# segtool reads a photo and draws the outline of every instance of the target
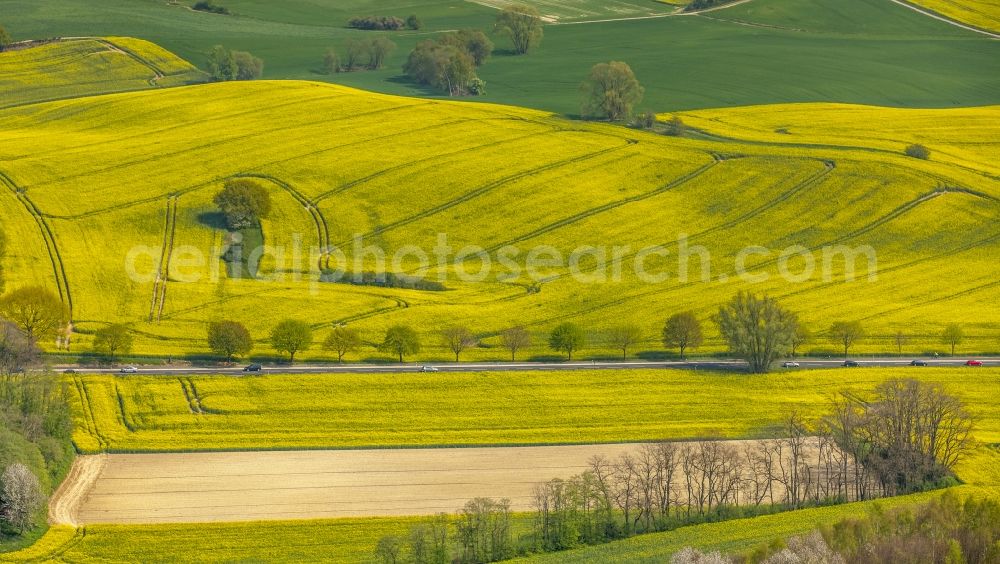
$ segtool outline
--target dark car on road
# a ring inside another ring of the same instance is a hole
[[[260,364],[255,363],[247,366],[243,368],[243,372],[260,372],[262,369],[262,365]]]
[[[922,360],[914,360],[910,362],[910,366],[926,366],[928,365],[926,361]]]
[[[861,365],[856,361],[851,360],[847,360],[843,363],[843,367],[858,367]]]

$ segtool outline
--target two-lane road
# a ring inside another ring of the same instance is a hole
[[[648,369],[671,368],[697,370],[738,370],[745,366],[745,362],[733,359],[700,359],[687,361],[580,361],[547,363],[543,362],[409,364],[382,364],[266,366],[259,373],[304,374],[370,373],[409,373],[425,371],[443,372],[520,371],[554,371],[626,369]],[[243,367],[193,366],[174,367],[160,366],[138,368],[137,374],[156,375],[199,374],[244,374]],[[911,358],[853,358],[862,367],[894,367],[909,366]],[[845,361],[841,359],[822,359],[804,358],[795,360],[800,364],[800,369],[841,367]],[[927,367],[964,366],[968,358],[926,358]],[[120,368],[91,368],[59,367],[87,373],[120,373]],[[1000,366],[1000,358],[976,358],[986,366]]]

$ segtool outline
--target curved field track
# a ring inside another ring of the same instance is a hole
[[[109,455],[79,457],[73,470],[53,499],[50,520],[55,524],[85,525],[99,523],[119,524],[275,520],[364,516],[423,515],[454,511],[472,497],[510,498],[513,510],[530,510],[534,485],[556,477],[567,478],[585,471],[589,459],[597,454],[612,457],[639,451],[641,443],[533,447],[293,451]]]

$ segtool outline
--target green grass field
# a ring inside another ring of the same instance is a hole
[[[885,0],[755,0],[701,16],[683,16],[572,25],[547,25],[542,49],[524,58],[499,53],[480,70],[490,92],[486,101],[532,107],[572,114],[580,112],[578,86],[594,63],[620,59],[630,64],[647,90],[643,107],[661,111],[786,102],[829,101],[893,106],[942,107],[995,104],[1000,74],[1000,42],[951,26]],[[62,36],[132,36],[150,40],[203,67],[207,52],[215,44],[252,51],[265,60],[265,77],[333,81],[366,89],[404,95],[434,95],[406,81],[400,70],[413,44],[438,32],[462,28],[490,29],[496,10],[466,0],[401,1],[339,0],[271,2],[260,0],[228,0],[224,2],[236,15],[222,16],[194,12],[184,5],[152,0],[110,0],[96,4],[85,0],[59,0],[44,11],[31,0],[6,1],[3,23],[16,39]],[[319,71],[325,50],[341,46],[347,37],[365,37],[364,33],[343,28],[349,16],[373,14],[420,15],[426,27],[419,32],[397,32],[391,36],[399,46],[383,71],[321,75]],[[672,10],[670,6],[650,0],[609,3],[592,0],[565,0],[558,2],[537,2],[543,11],[603,20]],[[501,37],[496,39],[498,49],[510,49]]]
[[[722,128],[720,133],[746,141],[669,138],[617,127],[564,120],[542,112],[499,106],[392,97],[316,83],[266,82],[205,85],[68,100],[0,110],[1,221],[9,239],[25,242],[3,258],[7,287],[39,282],[60,291],[72,308],[78,353],[88,350],[90,332],[111,321],[132,324],[138,338],[135,353],[172,356],[204,353],[205,322],[223,317],[245,321],[259,340],[283,317],[298,317],[314,325],[321,339],[333,323],[357,326],[367,343],[377,343],[386,327],[399,322],[418,326],[426,348],[419,358],[438,361],[450,358],[437,334],[447,324],[468,324],[485,345],[467,353],[466,359],[505,359],[496,334],[508,326],[524,323],[534,334],[534,345],[521,357],[550,358],[544,334],[568,318],[585,325],[591,339],[582,356],[614,356],[603,332],[627,314],[645,333],[632,354],[662,355],[659,334],[664,318],[691,308],[708,324],[704,353],[721,352],[722,344],[708,318],[740,288],[771,293],[800,314],[818,337],[803,350],[817,354],[836,353],[822,333],[835,319],[863,319],[871,336],[855,352],[893,351],[890,336],[901,328],[911,337],[905,355],[945,350],[938,337],[945,323],[961,321],[967,332],[960,353],[997,351],[1000,312],[982,305],[997,289],[998,195],[994,168],[996,108],[908,112],[802,110],[795,120],[831,124],[815,144],[804,136]],[[261,262],[262,280],[229,279],[220,260],[223,235],[211,199],[226,177],[253,175],[271,191],[276,212],[263,226],[265,242],[286,252]],[[344,252],[344,267],[376,268],[375,256],[354,250],[355,235],[385,251],[387,270],[413,273],[421,266],[417,255],[402,252],[418,245],[430,258],[443,232],[454,256],[469,244],[489,250],[494,268],[482,281],[469,280],[483,264],[477,259],[424,271],[426,277],[444,276],[444,293],[320,283],[319,256],[309,257],[309,248],[331,245]],[[859,258],[857,280],[845,283],[846,265],[835,259],[824,279],[822,248],[837,245],[870,246],[877,255],[877,279],[870,279],[868,261]],[[607,259],[621,246],[622,275],[583,254],[577,276],[567,267],[569,257],[585,246],[604,246]],[[656,284],[642,279],[633,269],[640,249],[661,244],[669,255],[644,261],[647,272],[669,276]],[[546,245],[563,256],[563,266],[525,270],[528,251]],[[882,116],[886,132],[877,142],[834,134],[871,122],[873,113]],[[741,249],[756,245],[774,250],[770,256],[751,256],[747,268],[769,275],[763,282],[737,275]],[[800,281],[788,284],[776,256],[792,244],[808,249],[816,269],[797,258],[783,266]],[[707,279],[698,258],[680,262],[680,235],[712,254]],[[934,153],[930,162],[904,157],[901,149],[914,139],[926,141]],[[706,113],[705,129],[742,119],[742,111]],[[502,265],[497,250],[516,246],[519,273]],[[388,360],[368,345],[348,360]],[[329,359],[331,354],[313,350],[299,357]],[[274,355],[263,342],[254,354]],[[681,280],[681,262],[689,268],[689,279]],[[527,291],[539,279],[541,292]]]
[[[238,377],[201,376],[183,377],[88,375],[71,377],[76,426],[74,441],[83,452],[196,451],[238,449],[282,449],[618,442],[665,439],[773,437],[782,418],[795,410],[810,418],[824,411],[833,393],[844,388],[863,394],[888,377],[914,377],[941,384],[961,397],[979,419],[981,441],[1000,442],[1000,410],[993,399],[1000,390],[1000,371],[992,369],[862,369],[852,370],[816,370],[778,373],[766,376],[675,370],[586,371],[569,373],[493,372],[430,374],[350,374]],[[189,395],[195,392],[206,414],[192,413]]]

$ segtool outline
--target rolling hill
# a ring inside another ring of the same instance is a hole
[[[46,283],[70,305],[78,335],[73,350],[86,350],[90,332],[112,321],[132,324],[140,353],[175,356],[203,352],[206,321],[225,318],[245,321],[259,340],[284,316],[303,319],[322,332],[336,324],[356,325],[371,344],[393,323],[417,326],[425,343],[423,358],[447,359],[437,331],[451,324],[468,324],[486,344],[468,357],[503,359],[496,335],[506,327],[524,323],[536,336],[528,356],[545,356],[544,333],[563,320],[579,321],[591,334],[590,355],[614,355],[601,335],[628,311],[643,328],[644,340],[635,351],[656,351],[664,318],[691,308],[706,322],[717,307],[741,288],[770,293],[798,312],[820,336],[807,348],[819,353],[836,350],[821,334],[833,319],[862,319],[872,335],[864,350],[890,350],[889,338],[899,329],[911,334],[911,352],[941,350],[937,335],[949,321],[966,324],[966,351],[996,351],[998,312],[982,304],[996,295],[999,189],[991,163],[997,108],[881,113],[885,140],[857,140],[833,128],[814,145],[793,126],[794,143],[778,142],[766,126],[721,132],[744,140],[670,138],[609,125],[569,121],[538,111],[493,105],[401,98],[317,83],[265,82],[216,84],[65,100],[0,110],[0,219],[8,239],[23,242],[3,258],[7,287]],[[270,191],[276,210],[263,225],[264,241],[286,253],[262,259],[259,280],[229,279],[220,260],[226,236],[211,200],[227,178],[253,177]],[[441,280],[448,291],[405,290],[327,282],[321,268],[375,270],[377,258],[353,244],[356,237],[385,251],[387,270]],[[847,264],[832,256],[828,280],[819,272],[825,246],[871,246],[877,261],[859,260],[857,280],[844,282]],[[484,260],[471,256],[453,261],[469,244],[486,250],[493,266],[503,265],[499,251],[517,247],[519,269],[493,268],[483,280],[473,280]],[[530,249],[547,248],[563,256],[562,266],[540,266],[534,275],[523,268]],[[904,157],[900,149],[914,137],[934,137],[930,162]],[[667,257],[642,257],[647,270],[669,277],[652,284],[633,270],[644,246],[662,245]],[[586,248],[622,249],[623,273],[595,268],[600,258]],[[448,264],[419,272],[421,251],[431,259],[443,233],[451,250]],[[770,277],[755,283],[736,271],[742,250],[751,246],[766,246],[772,254],[747,254],[746,267]],[[712,253],[707,274],[700,259],[677,260],[683,244]],[[741,110],[722,110],[703,119],[708,124],[740,123]],[[843,130],[870,123],[870,115],[839,112]],[[720,350],[721,343],[711,328],[705,352]],[[783,265],[777,255],[790,246],[799,255]],[[575,251],[581,271],[574,276],[567,264]],[[330,255],[308,250],[329,246],[344,252]],[[780,274],[783,269],[802,281],[790,285]],[[366,347],[360,358],[387,358]],[[869,279],[867,266],[877,262],[877,277]],[[607,283],[595,283],[594,272],[605,272]],[[980,127],[970,134],[969,119],[977,119]],[[935,130],[918,133],[930,119]],[[126,263],[136,276],[122,275]]]

